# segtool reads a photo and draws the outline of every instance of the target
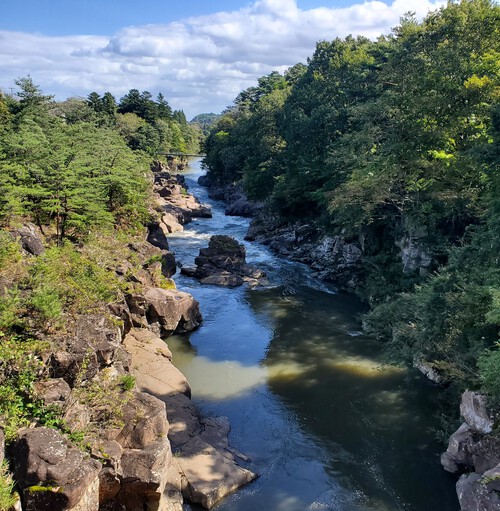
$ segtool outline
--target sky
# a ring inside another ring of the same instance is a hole
[[[0,22],[0,89],[7,93],[16,92],[15,79],[29,74],[46,94],[54,94],[57,100],[78,96],[85,97],[91,92],[110,92],[118,99],[133,88],[156,94],[161,91],[173,109],[183,109],[189,119],[200,113],[211,112],[218,113],[231,104],[239,92],[256,83],[258,78],[275,70],[282,72],[298,62],[304,62],[313,54],[316,42],[350,35],[362,35],[372,38],[389,33],[405,12],[412,11],[421,17],[445,4],[442,0],[135,0],[4,0]]]

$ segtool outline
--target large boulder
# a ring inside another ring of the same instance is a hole
[[[34,386],[36,395],[40,399],[46,404],[62,403],[68,399],[71,393],[71,388],[65,380],[61,378],[55,378],[53,379],[43,380],[36,382]]]
[[[247,282],[252,285],[257,285],[262,283],[266,273],[255,267],[246,264],[246,252],[245,247],[232,237],[224,235],[213,235],[210,240],[208,247],[200,249],[198,257],[195,258],[196,267],[181,267],[181,273],[199,279],[201,283],[231,287],[235,287]]]
[[[78,449],[71,448],[63,436],[55,430],[46,428],[37,428],[23,431],[20,436],[15,447],[13,460],[16,480],[22,492],[23,507],[24,511],[99,511],[99,474],[102,464],[90,458]]]
[[[162,250],[169,250],[169,245],[164,231],[161,227],[159,222],[154,222],[148,225],[148,230],[147,241],[154,246]]]
[[[466,423],[475,431],[479,433],[486,434],[491,433],[493,427],[493,423],[488,414],[486,407],[486,397],[475,392],[465,391],[462,395],[462,399],[460,407],[460,412]]]
[[[117,358],[122,356],[123,352],[121,345],[121,329],[106,316],[101,314],[89,314],[76,317],[73,328],[68,334],[63,346],[52,354],[51,363],[52,376],[64,379],[71,387],[77,379],[90,379],[96,375],[99,369],[111,365]]]
[[[198,302],[189,294],[175,289],[151,288],[146,291],[144,295],[128,295],[126,299],[131,314],[132,324],[137,327],[143,327],[151,329],[157,334],[170,335],[173,333],[182,333],[190,331],[196,328],[201,324],[202,320]]]
[[[456,473],[473,468],[473,462],[472,453],[475,443],[471,429],[467,423],[463,423],[450,437],[447,450],[441,457],[441,463],[444,469],[452,473]]]
[[[19,239],[22,248],[27,252],[32,255],[38,256],[43,253],[45,249],[39,229],[35,225],[31,223],[26,223],[26,224],[12,232],[13,236]]]
[[[162,396],[175,395],[180,393],[190,397],[191,391],[189,384],[186,378],[171,362],[172,355],[165,342],[151,331],[143,329],[133,328],[125,338],[124,343],[125,349],[131,354],[131,363],[134,369],[134,373],[137,383],[141,389],[147,392]]]
[[[214,505],[224,497],[238,488],[256,479],[257,475],[237,465],[230,459],[199,437],[194,437],[178,451],[176,459],[182,471],[182,475],[185,479],[183,486],[183,495],[191,502],[200,504],[207,509],[211,509]]]
[[[488,489],[487,485],[482,482],[481,474],[476,473],[462,475],[457,483],[457,493],[460,504],[461,511],[500,511],[500,496],[496,491],[492,491]]]

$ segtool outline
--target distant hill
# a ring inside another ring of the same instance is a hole
[[[221,116],[220,114],[210,113],[204,113],[196,115],[196,116],[189,122],[199,124],[204,135],[207,136],[209,132],[211,127]]]

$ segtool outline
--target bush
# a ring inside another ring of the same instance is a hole
[[[17,501],[17,496],[13,493],[14,483],[8,472],[6,465],[2,464],[0,467],[0,511],[8,511],[14,506]]]
[[[30,339],[25,339],[18,336],[0,333],[0,422],[3,426],[7,442],[14,438],[19,428],[28,426],[33,423],[51,426],[60,425],[60,412],[53,407],[47,406],[37,398],[34,388],[34,383],[44,377],[44,364],[41,357],[48,347],[46,343]]]
[[[86,312],[103,303],[111,302],[116,300],[120,289],[120,284],[114,272],[110,271],[69,244],[58,247],[53,247],[37,258],[30,271],[32,292],[30,303],[39,313],[44,320],[57,319],[63,311],[80,312]]]
[[[478,358],[478,365],[482,390],[486,394],[490,397],[494,404],[499,405],[500,403],[500,343],[498,343],[496,349],[486,351]]]

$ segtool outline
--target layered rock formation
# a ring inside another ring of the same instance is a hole
[[[195,260],[196,267],[181,267],[181,273],[199,279],[201,283],[231,287],[236,287],[248,282],[252,286],[258,285],[263,282],[265,276],[265,272],[246,263],[246,251],[244,246],[240,244],[233,238],[223,235],[215,235],[210,238],[209,247],[200,249],[199,255]]]
[[[461,511],[500,511],[500,439],[493,431],[493,422],[488,414],[485,397],[473,392],[465,391],[462,397],[460,409],[464,422],[450,438],[448,448],[441,458],[441,462],[445,470],[460,476],[457,485],[457,493],[460,501]]]
[[[183,225],[191,221],[195,217],[208,218],[212,216],[210,207],[201,203],[192,195],[187,192],[186,184],[184,178],[179,175],[175,176],[167,171],[159,171],[154,173],[154,189],[156,208],[161,214],[161,220],[157,223],[157,228],[161,229],[165,234],[169,234],[183,230]]]
[[[262,204],[248,199],[240,184],[231,184],[224,186],[220,186],[216,183],[212,183],[208,175],[203,175],[198,180],[199,184],[208,188],[209,194],[212,199],[225,201],[227,205],[224,213],[229,216],[255,217],[261,210],[263,206]]]

